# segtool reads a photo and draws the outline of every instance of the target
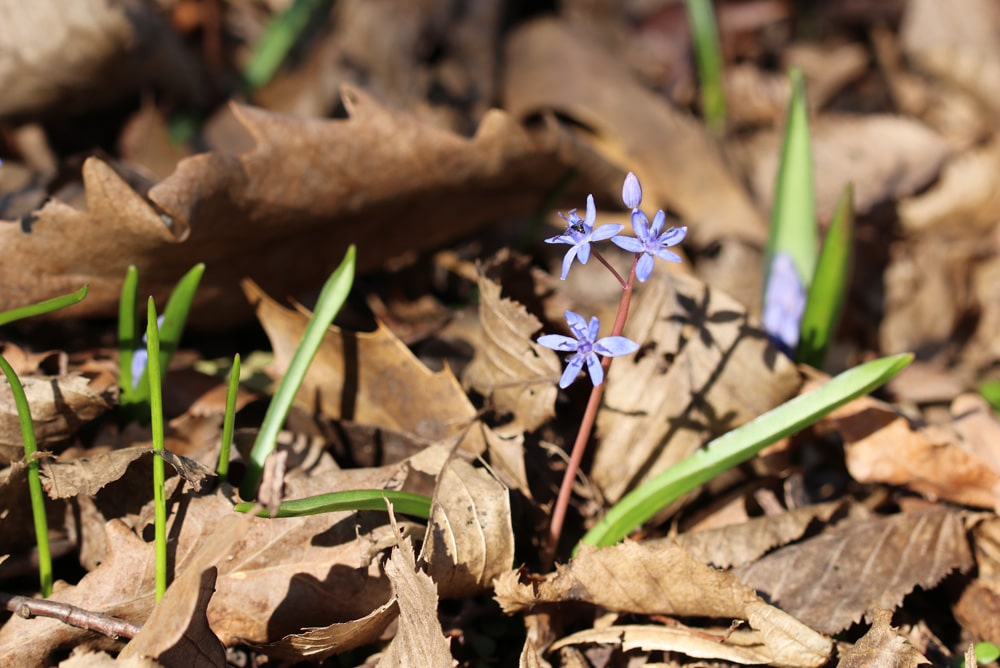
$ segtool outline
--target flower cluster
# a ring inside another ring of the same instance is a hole
[[[636,254],[634,273],[624,287],[630,294],[633,276],[643,283],[648,279],[654,267],[654,257],[673,262],[681,262],[681,257],[667,249],[681,243],[686,235],[687,227],[672,227],[663,232],[666,215],[662,210],[658,210],[651,225],[647,216],[639,207],[642,200],[642,190],[638,179],[631,171],[625,179],[622,191],[622,199],[626,206],[632,209],[631,220],[635,237],[620,235],[623,225],[611,224],[595,227],[596,211],[593,195],[588,195],[586,217],[581,219],[574,208],[568,215],[560,214],[567,223],[567,228],[562,234],[546,239],[547,243],[571,245],[563,258],[561,279],[565,280],[575,258],[585,265],[589,260],[592,242],[608,240],[623,249]],[[603,384],[604,370],[598,356],[613,357],[630,354],[638,350],[638,344],[622,336],[614,335],[598,339],[599,321],[595,316],[588,322],[577,313],[566,311],[566,318],[572,337],[561,335],[543,335],[538,340],[539,344],[560,351],[573,353],[560,380],[560,387],[565,388],[574,381],[585,364],[594,387]]]

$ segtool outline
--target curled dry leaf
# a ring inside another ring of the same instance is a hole
[[[814,538],[778,550],[751,564],[734,571],[744,583],[758,591],[797,619],[825,633],[834,634],[857,622],[866,611],[876,608],[894,609],[915,586],[930,589],[952,570],[967,571],[973,564],[964,522],[966,514],[946,508],[934,508],[929,510],[904,513],[860,522],[848,522]]]
[[[41,469],[43,486],[50,498],[59,499],[72,497],[81,494],[93,497],[106,485],[121,478],[133,462],[145,455],[152,457],[154,452],[148,447],[130,447],[106,452],[64,463],[56,462],[42,462]],[[186,482],[199,490],[204,480],[214,474],[211,470],[189,459],[166,451],[161,455]]]
[[[558,566],[556,572],[527,584],[521,583],[518,570],[506,573],[495,582],[496,598],[507,614],[533,608],[539,604],[581,601],[616,612],[642,614],[659,614],[747,620],[758,636],[758,651],[766,653],[768,664],[787,666],[821,666],[827,661],[832,650],[831,641],[782,611],[767,604],[731,573],[717,570],[695,560],[678,545],[667,544],[651,547],[631,541],[608,548],[585,549],[570,564]]]
[[[323,284],[351,242],[358,247],[358,271],[368,271],[403,253],[437,248],[503,216],[536,210],[577,159],[559,131],[530,134],[501,110],[486,112],[473,139],[467,139],[381,106],[359,89],[347,87],[342,95],[350,117],[344,120],[313,120],[284,116],[240,105],[231,109],[254,148],[241,153],[210,152],[183,159],[169,178],[136,192],[106,163],[92,157],[84,163],[85,211],[54,198],[26,218],[28,232],[19,221],[0,224],[0,245],[10,260],[0,267],[0,311],[76,290],[83,279],[91,286],[87,299],[50,317],[115,316],[122,279],[129,264],[137,265],[144,292],[165,300],[177,279],[197,261],[208,264],[191,312],[192,324],[224,326],[251,314],[237,290],[240,280],[250,276],[272,294],[288,295]],[[73,272],[54,271],[53,267],[73,267]]]
[[[440,474],[429,521],[420,556],[442,597],[451,598],[473,595],[489,589],[494,579],[510,569],[514,558],[514,542],[509,493],[506,487],[481,468],[476,468],[458,457],[452,457]]]
[[[480,431],[470,427],[476,418],[476,411],[449,368],[431,373],[385,325],[379,324],[378,329],[372,333],[344,331],[334,325],[327,332],[298,391],[298,399],[312,412],[336,419],[343,419],[407,432],[433,440],[461,437],[463,449],[479,454],[484,448]],[[284,374],[309,322],[306,315],[280,306],[251,281],[245,281],[244,289],[270,339],[275,356],[273,373],[276,377]]]
[[[855,643],[853,647],[843,654],[838,664],[838,668],[915,668],[921,665],[930,665],[929,661],[891,626],[892,610],[874,609],[872,626],[866,634]]]
[[[663,274],[646,282],[635,298],[625,334],[642,346],[635,355],[617,359],[610,369],[605,401],[597,421],[600,440],[591,474],[611,502],[617,501],[628,489],[670,467],[713,438],[756,417],[789,398],[800,382],[793,363],[770,348],[764,334],[750,325],[745,308],[725,294],[686,276]]]
[[[274,643],[269,644],[261,649],[270,657],[295,661],[321,662],[328,657],[367,645],[373,644],[380,639],[390,624],[399,617],[399,608],[397,600],[393,598],[361,618],[321,627],[310,628],[300,633],[291,634]]]
[[[29,404],[37,443],[40,448],[68,439],[82,426],[107,411],[112,406],[113,394],[110,388],[103,392],[93,387],[87,378],[76,374],[56,377],[28,376],[20,378]],[[13,397],[7,381],[4,377],[0,382],[0,460],[7,462],[23,456],[23,444],[19,419]]]

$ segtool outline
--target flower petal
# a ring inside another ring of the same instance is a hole
[[[589,194],[587,201],[587,209],[585,221],[586,225],[592,226],[596,218],[596,208],[594,199],[592,194]]]
[[[649,236],[649,222],[644,212],[640,210],[634,210],[631,215],[631,219],[634,232],[637,238],[641,241],[645,241]]]
[[[591,241],[602,241],[617,235],[623,228],[623,226],[619,224],[607,224],[596,228],[591,235]]]
[[[642,199],[642,193],[641,186],[637,177],[633,172],[629,172],[626,177],[623,186],[622,195],[623,201],[627,207],[634,209],[638,207]]]
[[[664,249],[660,249],[654,252],[657,257],[666,261],[673,262],[680,262],[682,261],[681,257],[674,253],[668,250]]]
[[[661,247],[672,247],[682,242],[686,236],[687,230],[687,226],[670,228],[656,239]]]
[[[594,354],[590,354],[586,358],[588,369],[588,373],[594,386],[598,386],[602,384],[604,379],[604,370],[598,357]]]
[[[594,350],[601,355],[608,357],[614,357],[626,355],[633,353],[639,348],[639,344],[624,336],[610,336],[597,340],[594,344]]]
[[[635,253],[640,253],[644,251],[644,247],[640,241],[634,237],[620,236],[616,236],[611,239],[612,243],[627,251]]]
[[[576,354],[568,359],[567,367],[561,377],[559,384],[560,388],[566,388],[576,379],[583,365],[584,359],[584,355]]]
[[[638,262],[636,268],[636,276],[640,282],[644,282],[647,280],[653,269],[654,263],[652,256],[647,253],[643,253]]]
[[[577,256],[581,264],[585,264],[588,262],[590,254],[590,246],[589,242],[585,241],[577,245],[578,251]]]
[[[564,314],[568,325],[571,331],[578,339],[587,331],[587,322],[585,318],[579,314],[575,312],[567,310]]]
[[[567,244],[574,245],[576,242],[570,235],[566,234],[562,234],[555,236],[543,240],[547,243],[554,244]]]
[[[592,342],[596,340],[599,332],[599,325],[600,327],[599,319],[595,316],[590,318],[588,336],[588,341]]]
[[[665,214],[663,210],[658,210],[654,217],[654,220],[650,232],[650,237],[658,237],[665,221]]]
[[[578,248],[573,245],[566,253],[563,258],[561,280],[565,280],[572,265],[573,261],[577,254]]]
[[[564,335],[554,334],[540,336],[535,342],[545,347],[564,352],[575,352],[578,348],[578,340]]]

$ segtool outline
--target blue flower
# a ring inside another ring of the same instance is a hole
[[[792,356],[797,346],[800,333],[800,326],[807,299],[805,288],[791,256],[784,252],[778,252],[773,256],[763,299],[762,325],[774,345],[787,355]]]
[[[585,363],[594,387],[601,385],[604,379],[604,371],[598,356],[615,357],[633,353],[639,348],[638,344],[623,336],[613,336],[596,339],[599,331],[599,319],[593,316],[589,323],[580,315],[571,311],[566,311],[565,316],[573,337],[555,334],[545,335],[538,338],[537,342],[546,347],[559,351],[576,353],[568,358],[567,366],[559,382],[560,388],[566,388],[575,380]]]
[[[638,179],[633,172],[629,172],[626,177],[623,186],[622,195],[623,201],[627,207],[636,210],[641,202],[642,198],[642,193],[641,186]]]
[[[617,234],[623,229],[623,225],[615,224],[604,225],[596,230],[592,229],[596,216],[596,209],[593,196],[588,194],[586,219],[582,219],[578,216],[575,209],[571,210],[567,216],[559,213],[567,222],[567,228],[563,234],[546,239],[546,243],[560,243],[572,245],[563,258],[561,279],[565,280],[574,258],[579,258],[581,264],[586,264],[589,259],[591,242],[605,240]]]
[[[671,262],[680,262],[682,258],[667,249],[680,243],[686,237],[687,227],[672,227],[660,234],[665,221],[665,214],[661,209],[657,212],[651,227],[645,213],[637,209],[633,209],[631,220],[636,237],[618,236],[612,237],[612,242],[625,250],[643,254],[636,265],[636,275],[640,282],[645,282],[651,273],[654,265],[653,256]]]

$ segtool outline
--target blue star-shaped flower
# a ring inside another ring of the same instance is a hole
[[[566,311],[565,315],[573,337],[555,334],[545,335],[538,338],[537,342],[546,347],[559,351],[576,353],[568,358],[567,366],[559,382],[560,388],[566,388],[576,379],[585,362],[594,387],[601,385],[604,379],[604,371],[598,356],[613,357],[631,354],[639,348],[638,344],[623,336],[613,336],[596,339],[599,331],[599,319],[593,316],[589,323],[580,315],[571,311]]]
[[[546,243],[560,243],[572,245],[563,258],[561,279],[565,280],[574,258],[579,258],[581,264],[587,264],[590,254],[590,242],[608,239],[619,233],[623,229],[623,225],[615,224],[604,225],[595,230],[593,224],[596,218],[596,209],[593,196],[588,194],[586,218],[581,219],[573,208],[568,215],[559,214],[567,221],[566,231],[560,235],[545,239]]]
[[[672,227],[660,234],[665,221],[665,214],[661,209],[657,212],[651,227],[644,212],[634,208],[631,216],[632,224],[636,237],[616,236],[610,240],[624,250],[643,254],[636,265],[636,275],[640,282],[645,282],[651,273],[654,265],[653,256],[671,262],[680,262],[682,258],[667,249],[680,243],[686,237],[687,227]]]

